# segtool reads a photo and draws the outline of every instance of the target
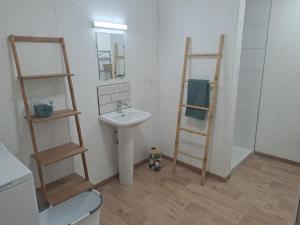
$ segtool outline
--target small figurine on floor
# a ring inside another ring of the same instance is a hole
[[[161,154],[160,150],[154,147],[152,147],[149,153],[149,168],[150,168],[155,171],[159,171],[161,168]]]

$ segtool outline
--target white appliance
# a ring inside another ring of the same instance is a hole
[[[76,225],[99,225],[100,221],[100,213],[103,200],[101,194],[94,190],[84,192],[54,207],[51,206],[39,214],[38,209],[32,172],[8,151],[4,145],[0,143],[0,225]]]
[[[0,143],[0,225],[39,225],[39,216],[37,204],[33,179],[32,172],[24,165],[10,153],[4,145]]]

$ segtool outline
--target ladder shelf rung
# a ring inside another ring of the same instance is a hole
[[[58,119],[71,116],[77,115],[81,113],[82,112],[72,110],[70,109],[65,109],[63,110],[59,110],[54,112],[52,116],[47,118],[39,118],[35,116],[32,116],[31,118],[31,122],[35,123],[39,123],[49,121]],[[26,117],[25,117],[26,119],[28,118]]]
[[[195,57],[210,58],[216,58],[220,55],[217,53],[201,53],[203,54],[199,53],[201,54],[188,54],[188,57],[191,58]]]
[[[72,143],[69,143],[62,145],[52,148],[39,152],[37,158],[38,156],[38,160],[35,155],[36,154],[32,154],[32,157],[39,161],[41,164],[45,165],[49,165],[54,163],[71,157],[82,153],[87,151],[87,149],[77,144]]]
[[[68,176],[54,182],[46,185],[46,191],[47,189],[46,198],[50,205],[54,206],[59,204],[83,192],[93,188],[94,185],[82,177],[75,173]]]
[[[59,73],[57,74],[52,74],[36,75],[25,75],[19,78],[26,80],[37,79],[44,79],[53,78],[68,77],[74,76],[74,74]]]
[[[62,42],[62,38],[50,37],[39,37],[23,36],[12,36],[14,35],[10,36],[13,38],[15,42],[28,42],[45,43],[60,43]]]
[[[210,109],[211,108],[197,106],[193,105],[191,105],[183,104],[182,107],[190,108],[202,110],[209,111]]]
[[[178,153],[191,157],[198,160],[203,161],[203,158],[192,155],[182,151],[178,151]]]
[[[206,136],[207,134],[203,132],[193,130],[185,128],[180,128],[180,130],[191,133],[203,136]]]

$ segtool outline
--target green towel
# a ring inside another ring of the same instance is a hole
[[[187,105],[191,105],[203,107],[209,107],[210,99],[210,87],[209,80],[208,80],[189,79],[188,84],[187,101]],[[190,108],[186,108],[186,116],[191,117],[202,120],[205,120],[206,115],[206,111],[197,109]]]

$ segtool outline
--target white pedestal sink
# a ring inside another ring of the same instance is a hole
[[[100,115],[99,120],[117,128],[118,130],[118,142],[119,164],[119,180],[120,184],[127,185],[133,185],[133,177],[134,155],[134,145],[135,133],[136,127],[147,120],[151,115],[150,113],[139,110],[132,108],[126,108],[121,113],[115,112],[108,113],[106,114]]]

